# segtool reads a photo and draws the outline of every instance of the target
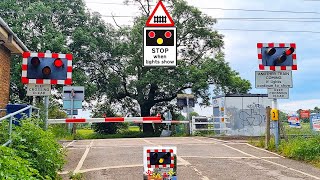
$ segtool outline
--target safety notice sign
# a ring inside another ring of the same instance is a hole
[[[177,51],[176,44],[176,28],[174,27],[145,27],[144,30],[144,66],[176,66]]]
[[[171,17],[162,2],[163,1],[159,1],[155,8],[148,19],[144,28],[143,34],[144,44],[143,48],[144,60],[143,66],[146,67],[162,66],[165,67],[175,67],[177,64],[177,50],[176,41],[177,43],[176,27],[174,27],[174,23]]]
[[[27,89],[27,96],[50,96],[51,94],[51,85],[49,84],[28,84]]]
[[[288,99],[289,97],[289,88],[274,88],[272,89],[268,89],[268,98],[271,99]]]
[[[292,82],[292,72],[290,71],[256,71],[255,74],[255,84],[256,88],[291,88],[293,87]]]

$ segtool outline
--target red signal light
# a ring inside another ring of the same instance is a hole
[[[33,66],[37,66],[36,67],[40,65],[40,61],[38,57],[34,57],[31,59],[31,63]]]
[[[42,73],[47,76],[51,74],[51,70],[49,66],[47,66],[42,69]]]
[[[58,58],[59,59],[55,59],[54,64],[55,67],[59,68],[63,66],[64,64],[62,60]]]
[[[291,55],[294,51],[295,49],[293,47],[289,47],[291,48],[286,49],[284,53],[286,53],[284,54],[288,56]]]
[[[165,35],[166,38],[170,38],[172,35],[173,34],[169,31],[167,31],[166,30]]]
[[[154,31],[150,31],[148,34],[148,35],[150,38],[154,38],[156,34],[155,33]]]

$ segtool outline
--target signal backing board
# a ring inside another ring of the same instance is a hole
[[[173,146],[160,147],[158,146],[156,147],[144,147],[143,152],[143,156],[144,170],[143,175],[144,179],[161,179],[165,180],[169,179],[172,180],[176,180],[177,178],[177,148]]]

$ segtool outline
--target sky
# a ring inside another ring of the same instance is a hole
[[[260,42],[265,43],[271,42],[280,43],[296,43],[296,52],[297,56],[298,70],[293,71],[293,88],[290,89],[289,95],[289,99],[284,99],[278,100],[279,109],[287,112],[291,112],[300,109],[312,109],[316,106],[320,106],[320,82],[319,59],[320,51],[317,49],[320,38],[320,0],[254,0],[230,0],[226,1],[218,0],[187,0],[188,4],[197,7],[204,13],[218,20],[216,24],[212,28],[218,30],[220,34],[224,35],[224,43],[225,60],[230,63],[231,68],[239,73],[241,77],[250,81],[252,85],[251,93],[267,93],[267,89],[255,89],[255,71],[258,71],[258,64],[256,43]],[[87,6],[91,12],[95,11],[107,16],[113,15],[117,16],[134,16],[138,14],[139,8],[138,4],[132,5],[122,5],[123,0],[85,0]],[[116,17],[115,19],[118,25],[132,25],[132,17]],[[212,108],[200,108],[198,105],[194,110],[202,115],[212,116]],[[243,18],[272,18],[267,21],[244,21]],[[106,22],[115,24],[112,18],[108,17],[102,17]],[[79,116],[88,116],[89,112],[80,112]],[[274,21],[280,18],[288,18],[280,21]],[[151,4],[156,4],[158,0],[153,0]]]

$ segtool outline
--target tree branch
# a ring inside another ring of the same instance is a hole
[[[153,102],[157,103],[166,101],[170,101],[174,99],[175,97],[176,99],[177,94],[181,91],[186,89],[191,88],[191,85],[187,86],[185,86],[178,89],[177,92],[173,93],[172,96],[163,98],[162,99],[158,99]]]
[[[121,28],[121,26],[119,26],[115,19],[113,14],[111,13],[112,18],[115,24],[118,28]]]

